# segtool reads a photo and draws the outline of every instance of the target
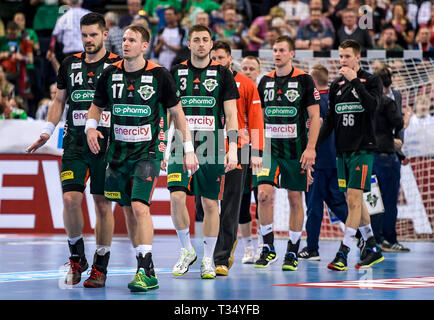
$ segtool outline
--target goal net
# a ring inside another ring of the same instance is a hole
[[[401,92],[403,110],[410,107],[413,112],[409,125],[405,132],[403,151],[406,157],[401,168],[401,181],[399,194],[398,209],[397,232],[399,240],[423,240],[434,241],[433,231],[434,227],[434,110],[434,60],[414,56],[397,58],[373,57],[367,57],[361,59],[361,67],[371,73],[378,63],[385,63],[392,68],[393,88]],[[288,237],[290,210],[286,190],[276,188],[274,207],[274,229],[277,236]],[[338,57],[336,53],[328,58],[312,58],[312,52],[304,52],[308,55],[303,57],[303,52],[298,51],[293,61],[295,66],[307,72],[315,65],[319,63],[328,68],[330,82],[337,77],[340,66]],[[320,239],[340,239],[343,235],[343,224],[330,215],[325,205],[323,222],[321,228]],[[274,68],[271,50],[259,51],[262,74],[268,73]],[[241,53],[234,53],[233,66],[235,70],[239,70],[242,58]],[[251,209],[254,228],[258,228],[258,223],[254,217],[255,204],[253,199]]]

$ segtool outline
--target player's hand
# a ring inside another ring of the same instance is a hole
[[[311,167],[315,164],[316,152],[314,148],[306,148],[302,155],[300,159],[301,167],[306,170],[307,169]]]
[[[104,137],[100,131],[96,130],[97,129],[90,128],[87,132],[87,141],[90,149],[92,153],[97,154],[98,154],[100,150],[100,146],[98,140],[98,138],[104,139]]]
[[[30,146],[26,149],[26,152],[30,153],[34,153],[35,151],[41,147],[47,142],[50,137],[48,134],[42,133],[44,134],[41,134],[38,140],[37,140]]]
[[[252,175],[256,175],[260,173],[262,170],[263,161],[262,163],[262,157],[252,156],[251,158],[250,165],[251,169],[252,167]]]
[[[314,177],[313,179],[312,172],[315,171],[311,168],[308,168],[307,171],[307,180],[309,185],[311,185],[314,181]]]
[[[339,70],[339,74],[343,75],[348,81],[352,81],[353,79],[357,78],[357,72],[352,69],[348,67],[343,67]]]
[[[162,171],[166,171],[167,162],[166,159],[163,159],[160,164],[160,168]]]
[[[191,152],[187,152],[184,156],[184,161],[183,166],[184,172],[188,172],[186,171],[190,170],[192,176],[199,168],[199,163],[196,155],[194,151]]]
[[[394,144],[395,148],[399,148],[398,149],[402,148],[403,144],[402,140],[400,139],[394,138]]]
[[[237,167],[238,161],[237,149],[232,149],[230,148],[228,152],[226,154],[224,160],[225,173],[234,169]]]

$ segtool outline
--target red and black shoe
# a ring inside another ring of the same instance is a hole
[[[65,284],[70,285],[74,285],[78,284],[81,280],[81,274],[87,270],[89,266],[87,261],[85,257],[80,258],[74,257],[70,257],[69,260],[70,260],[69,265],[70,267],[66,275],[65,280]]]
[[[83,285],[87,288],[100,288],[105,287],[106,277],[107,279],[106,272],[101,271],[99,270],[93,265],[88,279],[84,281]]]

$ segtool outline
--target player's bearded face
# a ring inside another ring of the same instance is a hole
[[[107,36],[107,31],[103,31],[96,25],[91,25],[89,26],[82,26],[81,30],[83,46],[86,53],[93,54],[97,53],[103,48],[104,42]]]
[[[232,63],[232,58],[226,51],[222,49],[217,49],[219,50],[212,50],[210,54],[211,59],[229,69]]]
[[[191,39],[188,43],[188,47],[190,48],[192,54],[198,58],[202,59],[209,56],[210,51],[213,45],[213,42],[208,32],[204,31],[199,31],[201,32],[195,32],[191,35]]]

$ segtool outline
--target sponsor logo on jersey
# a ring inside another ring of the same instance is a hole
[[[265,136],[268,138],[297,138],[297,124],[266,124],[265,130]]]
[[[344,188],[346,188],[346,180],[344,179],[338,179],[338,183],[339,187]]]
[[[268,88],[274,88],[274,86],[275,82],[273,81],[269,82],[267,82],[265,87]]]
[[[161,141],[158,147],[159,151],[161,152],[165,152],[166,148],[166,145],[162,142]]]
[[[320,100],[320,95],[319,91],[315,88],[314,89],[314,99],[316,100]]]
[[[162,117],[160,118],[159,127],[162,128],[164,127],[164,118]]]
[[[153,81],[153,76],[142,75],[141,80],[142,83],[152,83]]]
[[[121,199],[121,195],[120,192],[114,192],[104,191],[104,196],[109,199]]]
[[[148,85],[143,85],[145,86],[141,86],[137,91],[140,95],[142,99],[147,100],[151,98],[151,97],[155,92],[154,88],[153,87]]]
[[[167,176],[167,182],[180,182],[182,177],[181,173],[172,173]]]
[[[61,173],[61,181],[69,180],[74,179],[74,175],[73,171],[64,171],[62,172]]]
[[[160,130],[159,134],[158,138],[159,136],[159,140],[165,140],[165,134],[163,130]]]
[[[345,113],[362,112],[365,110],[364,109],[359,102],[345,102],[343,103],[339,103],[335,105],[335,109],[336,113],[340,114]]]
[[[188,69],[179,69],[178,72],[178,76],[183,76],[188,75]]]
[[[88,110],[74,110],[72,113],[73,125],[76,126],[85,126],[87,118]],[[104,127],[110,127],[110,112],[106,111],[103,111],[101,115],[101,120],[100,118],[99,126]]]
[[[352,92],[355,97],[355,98],[359,99],[359,97],[354,87],[351,92]]]
[[[150,107],[147,105],[140,105],[120,104],[115,104],[113,107],[113,114],[117,116],[121,116],[140,117],[146,117],[150,116],[152,112]]]
[[[287,90],[285,94],[285,95],[290,102],[293,102],[300,96],[298,91],[293,89],[289,90]]]
[[[288,82],[288,88],[298,88],[298,82]]]
[[[215,129],[215,120],[213,116],[186,116],[186,119],[189,126],[190,130],[197,131],[214,131]]]
[[[269,106],[271,107],[266,107],[265,112],[266,116],[271,117],[295,117],[297,114],[297,109],[294,107],[287,107],[273,106]]]
[[[71,69],[81,69],[82,65],[82,63],[80,62],[78,63],[72,63],[71,65]]]
[[[217,86],[218,86],[218,82],[214,79],[206,79],[203,83],[204,86],[206,90],[210,92],[214,91]]]
[[[112,77],[112,81],[122,81],[123,79],[123,74],[113,74]]]
[[[185,96],[181,98],[181,101],[182,107],[204,107],[211,108],[215,106],[216,102],[216,101],[214,97],[198,96],[197,97],[193,96]]]
[[[207,71],[206,75],[209,76],[216,76],[217,74],[217,70],[207,70]]]
[[[76,90],[72,92],[71,97],[72,101],[77,102],[89,102],[93,101],[95,91],[93,90]]]
[[[264,176],[269,176],[270,170],[269,168],[262,168],[261,172],[257,175],[257,177]]]
[[[341,92],[343,91],[339,90],[336,95],[339,96],[343,93]]]
[[[114,124],[114,133],[116,141],[131,142],[137,142],[150,141],[152,140],[151,127],[149,124],[141,126],[125,126]]]

